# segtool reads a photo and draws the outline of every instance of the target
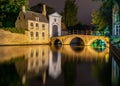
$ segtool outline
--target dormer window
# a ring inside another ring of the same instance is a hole
[[[34,18],[37,20],[35,21],[39,21],[39,17]]]

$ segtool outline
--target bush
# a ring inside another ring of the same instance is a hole
[[[1,29],[12,32],[13,33],[18,33],[25,34],[25,30],[16,28],[0,28]]]

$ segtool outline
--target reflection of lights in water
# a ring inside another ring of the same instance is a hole
[[[84,46],[71,46],[71,47],[74,51],[79,53],[80,52],[84,49]]]
[[[55,53],[50,53],[49,62],[49,74],[52,78],[56,79],[61,73],[61,54],[57,52],[53,52]]]
[[[72,58],[76,57],[81,59],[81,57],[84,61],[83,57],[84,59],[85,57],[86,61],[90,59],[91,60],[95,58],[96,59],[95,57],[100,58],[106,57],[105,58],[107,63],[109,56],[109,50],[108,52],[106,48],[104,52],[99,52],[99,53],[91,48],[90,46],[84,46],[84,48],[80,47],[77,48],[76,46],[75,50],[79,52],[76,53],[71,47],[72,46],[62,46],[59,51],[60,52],[56,51],[58,53],[55,56],[55,58],[53,58],[54,56],[52,52],[54,51],[51,51],[52,56],[51,54],[50,56],[50,49],[47,49],[50,47],[41,46],[39,46],[35,47],[30,47],[30,48],[28,47],[24,49],[23,47],[21,50],[22,51],[26,51],[28,52],[24,52],[26,56],[27,62],[28,64],[27,65],[28,69],[27,72],[31,72],[33,73],[29,75],[32,76],[34,76],[35,72],[36,74],[39,74],[37,75],[42,74],[43,78],[42,76],[43,83],[45,83],[46,74],[42,72],[48,71],[47,70],[48,67],[49,69],[48,68],[49,76],[50,76],[55,79],[56,78],[61,74],[61,53],[68,57],[69,58],[74,57]],[[25,82],[25,78],[23,76],[23,83]],[[38,69],[39,71],[37,73],[36,72]],[[8,55],[9,56],[12,54]],[[22,55],[24,54],[19,54]],[[64,61],[63,62],[64,64]],[[27,79],[27,76],[26,77]]]
[[[105,46],[104,48],[92,48],[96,51],[99,52],[103,52],[105,50]]]
[[[95,40],[92,44],[92,48],[94,48],[100,50],[100,49],[103,50],[105,49],[106,45],[104,41],[102,40],[97,40],[99,39]]]
[[[109,54],[108,52],[105,56],[105,62],[108,63],[109,61]]]

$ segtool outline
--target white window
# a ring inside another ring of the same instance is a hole
[[[36,29],[39,29],[39,25],[40,24],[36,23]]]
[[[45,30],[45,24],[42,24],[42,30]]]
[[[33,32],[30,32],[31,41],[32,40],[34,39],[34,35]]]
[[[39,32],[36,32],[36,40],[40,39],[39,38]]]
[[[45,36],[44,32],[42,32],[42,38],[44,41],[44,36]]]
[[[33,23],[30,23],[30,28],[33,29]]]

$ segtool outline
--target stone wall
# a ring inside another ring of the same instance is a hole
[[[16,45],[29,44],[49,44],[49,40],[43,43],[40,41],[30,41],[27,35],[16,33],[12,33],[9,31],[0,30],[0,45]],[[25,32],[28,33],[28,31]]]

